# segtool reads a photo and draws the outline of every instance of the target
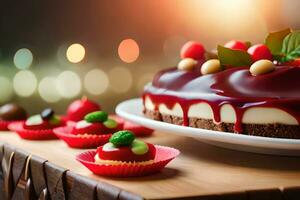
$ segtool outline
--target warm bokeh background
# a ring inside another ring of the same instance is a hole
[[[54,0],[48,1],[30,0],[26,1],[10,0],[2,0],[0,9],[0,104],[11,101],[18,102],[33,113],[37,112],[46,107],[52,107],[60,113],[64,112],[66,107],[71,101],[84,95],[101,103],[102,107],[109,111],[113,111],[116,104],[123,100],[141,95],[143,85],[150,80],[155,72],[162,68],[174,65],[179,61],[179,50],[182,44],[189,40],[196,40],[202,42],[207,49],[214,49],[217,44],[224,44],[227,40],[236,39],[250,41],[254,43],[263,42],[266,32],[279,30],[288,27],[295,29],[300,29],[300,0],[294,0],[142,0],[124,0],[120,1],[90,0]]]

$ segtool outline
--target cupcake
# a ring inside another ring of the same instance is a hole
[[[93,150],[80,153],[76,156],[76,160],[80,162],[91,171],[95,174],[103,176],[120,177],[130,177],[143,176],[151,174],[160,172],[167,164],[177,156],[181,153],[176,149],[170,147],[155,145],[136,139],[134,134],[130,131],[126,130],[115,132],[110,138],[108,142],[102,146],[98,147],[97,150]]]
[[[11,123],[9,126],[9,129],[18,133],[21,138],[28,139],[37,140],[42,139],[40,140],[47,139],[55,139],[56,137],[54,133],[53,134],[53,129],[64,125],[64,121],[57,115],[54,112],[51,108],[46,108],[48,109],[43,110],[40,114],[34,115],[30,117],[25,121]]]
[[[141,164],[143,165],[152,164],[154,161],[156,150],[153,144],[150,144],[142,141],[135,138],[135,136],[132,132],[125,130],[119,131],[113,134],[109,140],[109,142],[104,145],[97,148],[97,152],[94,158],[96,164],[102,164],[117,165],[126,163],[127,164]]]
[[[90,100],[85,97],[82,97],[84,98],[75,101],[70,104],[67,110],[67,120],[71,121],[75,121],[75,122],[79,121],[83,119],[85,115],[92,112],[101,110],[101,108],[99,104]]]
[[[79,121],[74,125],[72,129],[71,134],[78,135],[86,135],[84,134],[91,135],[99,135],[112,133],[118,130],[118,124],[115,120],[108,118],[108,114],[106,112],[102,111],[95,111],[85,115],[83,120]]]
[[[27,118],[27,114],[25,110],[20,106],[16,104],[12,103],[8,103],[10,104],[6,104],[0,107],[0,130],[8,130],[8,125],[13,122],[17,121],[21,121],[26,119]]]
[[[40,114],[34,115],[28,118],[23,125],[24,129],[33,130],[39,130],[52,129],[57,127],[63,125],[63,122],[58,115],[55,115],[54,110],[50,109],[52,108],[48,108],[44,110],[43,110]]]
[[[108,141],[112,134],[117,131],[122,129],[122,125],[113,119],[109,118],[107,113],[103,111],[96,111],[88,114],[84,116],[84,119],[75,123],[69,124],[69,122],[67,126],[61,127],[54,129],[54,133],[61,139],[65,141],[70,147],[77,148],[94,148],[104,144]]]

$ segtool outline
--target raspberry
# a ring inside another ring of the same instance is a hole
[[[244,42],[235,40],[232,40],[228,42],[224,45],[227,49],[228,48],[235,50],[242,50],[247,51],[248,47],[247,46]]]
[[[180,56],[181,54],[181,58],[192,58],[196,60],[199,60],[204,58],[205,49],[204,49],[203,45],[197,42],[193,41],[188,41],[190,42],[185,43],[181,49]]]
[[[268,60],[272,60],[272,56],[271,52],[266,45],[262,44],[256,44],[249,48],[247,52],[250,54],[254,62],[260,60],[264,59]]]

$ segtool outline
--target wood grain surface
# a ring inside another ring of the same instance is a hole
[[[271,156],[241,152],[219,148],[206,144],[200,142],[191,138],[155,132],[154,136],[143,139],[156,144],[171,146],[177,148],[181,151],[181,155],[167,166],[161,173],[145,177],[135,178],[115,178],[101,177],[93,174],[85,167],[75,160],[75,155],[86,150],[73,149],[68,147],[64,142],[59,140],[37,141],[32,141],[20,139],[15,133],[9,132],[0,132],[0,142],[8,143],[18,148],[20,148],[34,155],[39,156],[61,167],[69,169],[72,172],[80,174],[105,183],[108,183],[123,189],[137,194],[147,199],[156,199],[205,196],[226,194],[230,198],[243,196],[246,191],[248,196],[262,195],[264,190],[269,191],[285,190],[290,191],[286,188],[300,187],[300,157]]]

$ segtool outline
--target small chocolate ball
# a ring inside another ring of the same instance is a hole
[[[51,119],[51,118],[54,114],[54,110],[50,108],[46,108],[48,109],[44,109],[41,113],[41,115],[42,119],[47,120]]]
[[[0,120],[10,121],[25,120],[27,118],[27,114],[25,110],[20,106],[16,104],[10,103],[8,104],[6,104],[0,107]]]

